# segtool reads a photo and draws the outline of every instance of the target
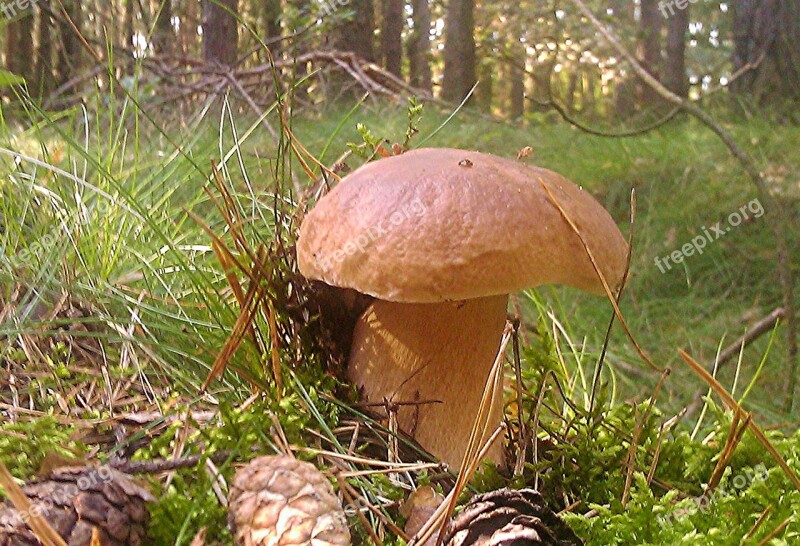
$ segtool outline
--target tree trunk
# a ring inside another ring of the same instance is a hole
[[[576,111],[576,94],[580,75],[577,67],[569,71],[567,78],[567,90],[565,99],[567,109],[570,114],[574,114]]]
[[[585,117],[597,117],[597,88],[595,80],[597,76],[594,65],[588,65],[584,70],[584,80],[585,86],[581,103],[581,109]]]
[[[132,40],[135,30],[135,24],[134,24],[136,13],[137,0],[125,0],[125,9],[124,22],[122,30],[122,39],[123,47],[128,48],[132,47]]]
[[[58,51],[58,58],[57,65],[59,73],[59,84],[63,85],[80,72],[82,63],[82,56],[83,50],[79,35],[72,26],[65,19],[59,8],[56,12],[60,14],[62,19],[60,25],[61,47]],[[82,2],[64,2],[63,7],[78,32],[82,32],[83,26],[83,16],[81,8]]]
[[[237,62],[237,51],[238,33],[237,22],[235,16],[238,12],[238,0],[203,0],[202,26],[203,30],[203,52],[204,60],[208,63],[232,67]]]
[[[387,71],[397,76],[401,76],[402,68],[402,32],[404,24],[404,0],[382,0],[382,16],[381,43],[383,62]]]
[[[5,64],[4,68],[14,73],[18,56],[16,51],[18,46],[17,31],[16,25],[14,23],[10,23],[5,26],[3,39],[6,40],[5,57]]]
[[[682,97],[688,97],[689,86],[686,71],[685,53],[686,47],[686,35],[688,30],[690,5],[683,9],[679,9],[668,19],[668,27],[666,49],[666,57],[664,71],[664,84],[672,92]]]
[[[33,42],[34,18],[33,14],[29,12],[18,19],[9,23],[7,28],[8,38],[6,62],[9,71],[24,78],[29,86],[36,84],[33,80],[34,72],[31,62],[33,58]]]
[[[495,60],[491,58],[482,57],[478,67],[479,79],[479,84],[475,93],[475,101],[476,105],[480,110],[488,113],[492,112],[494,93],[495,65]]]
[[[611,103],[609,114],[627,118],[634,114],[636,108],[637,78],[633,76],[626,76],[618,75],[609,83],[609,88],[612,92]],[[621,29],[636,28],[636,11],[637,3],[631,0],[613,0],[612,5],[613,13],[609,18],[609,24]],[[633,34],[633,39],[627,39],[626,44],[633,50],[639,48],[639,38],[638,33]]]
[[[281,18],[282,11],[281,0],[264,0],[262,6],[262,25],[264,32],[262,37],[267,44],[274,58],[278,57],[281,48],[281,44],[279,40],[282,35]]]
[[[350,0],[346,7],[354,13],[350,20],[341,25],[336,42],[336,49],[354,53],[363,59],[371,62],[375,61],[374,35],[375,25],[374,6],[371,0]]]
[[[659,0],[641,0],[641,14],[639,35],[638,56],[641,64],[654,78],[659,79],[658,69],[661,59],[661,31],[663,23],[663,16],[658,7]],[[637,92],[640,106],[655,106],[660,100],[658,94],[648,85],[639,85]]]
[[[429,0],[412,0],[414,30],[409,41],[409,47],[410,81],[411,85],[430,93],[432,92],[431,53],[430,33],[431,25],[431,17]]]
[[[474,34],[474,0],[449,0],[445,24],[444,71],[443,84],[441,96],[445,101],[460,102],[467,96],[476,82],[476,50]]]
[[[800,96],[800,4],[796,1],[772,0],[736,0],[734,4],[733,21],[734,44],[733,67],[735,72],[746,70],[732,85],[732,90],[739,95],[748,98],[756,105],[774,107],[782,104],[795,109]],[[746,67],[755,67],[750,70]]]
[[[307,17],[311,10],[311,4],[310,0],[288,0],[288,3],[295,12],[301,15],[287,19],[287,33],[294,34],[300,30],[303,26],[309,23]],[[294,57],[298,56],[304,53],[309,46],[302,40],[290,40],[285,44],[287,48],[291,49],[290,54]],[[296,99],[305,100],[308,96],[309,81],[299,85],[293,85],[291,88]],[[307,64],[301,63],[297,63],[294,67],[293,81],[301,81],[308,75],[308,68]]]
[[[15,49],[17,44],[15,37],[14,25],[8,24],[4,27],[0,26],[0,38],[5,41],[5,47],[3,54],[5,58],[5,63],[1,66],[10,71],[13,67],[12,65],[13,61],[16,57]],[[0,100],[4,97],[14,98],[14,89],[7,87],[0,87]]]
[[[514,56],[510,68],[511,83],[509,116],[513,119],[517,119],[525,115],[525,79],[526,75],[525,70],[525,48],[516,35],[512,35],[513,44],[511,48]]]
[[[39,10],[40,18],[38,34],[37,40],[38,44],[38,48],[36,56],[35,85],[35,89],[31,89],[32,94],[42,100],[46,98],[54,88],[55,78],[53,60],[53,42],[52,31],[53,21],[49,11],[52,9],[52,3],[48,1],[43,6],[48,9]]]
[[[154,50],[156,54],[163,54],[172,52],[172,45],[174,41],[174,32],[172,24],[172,7],[171,0],[161,0],[160,10],[157,14],[154,32],[152,41],[153,41]]]

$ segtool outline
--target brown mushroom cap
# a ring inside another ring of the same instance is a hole
[[[302,223],[297,249],[300,270],[305,276],[395,302],[437,302],[506,294],[545,284],[567,284],[594,293],[603,293],[602,285],[581,242],[542,187],[543,182],[581,232],[610,287],[620,284],[626,264],[627,244],[609,213],[587,192],[552,171],[487,154],[453,149],[420,149],[364,165],[344,179],[314,207]]]

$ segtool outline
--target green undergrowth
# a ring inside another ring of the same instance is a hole
[[[337,380],[313,334],[318,318],[303,308],[291,255],[293,213],[300,198],[291,185],[293,173],[302,189],[310,182],[292,155],[285,136],[274,143],[259,123],[227,103],[210,102],[188,121],[165,118],[157,128],[128,100],[114,108],[101,96],[87,97],[86,107],[59,113],[32,111],[28,120],[3,121],[0,150],[0,304],[14,303],[16,320],[0,323],[0,359],[9,370],[36,372],[17,393],[48,416],[0,425],[0,457],[20,479],[31,477],[50,451],[79,458],[89,452],[80,420],[93,419],[103,433],[120,411],[157,409],[178,420],[146,426],[120,445],[101,445],[99,461],[132,450],[135,461],[201,454],[201,465],[148,479],[159,501],[152,507],[155,544],[188,544],[199,529],[207,528],[209,544],[229,542],[225,510],[217,495],[213,466],[228,482],[237,463],[293,445],[300,456],[319,461],[304,449],[315,446],[342,453],[349,447],[334,433],[355,394]],[[781,302],[774,274],[773,238],[763,218],[753,219],[664,274],[653,263],[755,197],[751,186],[714,136],[686,119],[633,139],[600,139],[538,114],[514,124],[461,112],[450,120],[448,112],[393,103],[297,114],[291,121],[292,132],[314,156],[328,164],[351,148],[370,156],[376,144],[410,141],[412,146],[461,146],[513,157],[527,145],[534,150],[526,160],[558,171],[592,191],[627,231],[632,188],[638,197],[631,276],[621,309],[633,334],[658,366],[674,368],[651,409],[650,398],[661,375],[646,366],[617,324],[596,387],[594,374],[611,312],[607,301],[559,288],[543,288],[518,295],[514,311],[523,317],[522,377],[525,388],[521,409],[510,391],[507,406],[512,433],[519,415],[538,426],[537,450],[516,478],[485,467],[471,482],[469,494],[504,486],[536,486],[558,510],[577,502],[567,519],[590,544],[737,544],[769,508],[750,541],[755,545],[787,520],[770,544],[792,544],[800,530],[794,515],[800,506],[798,493],[759,442],[746,432],[717,488],[731,493],[696,511],[690,509],[710,478],[730,430],[730,416],[707,397],[705,410],[693,413],[662,433],[662,427],[707,386],[688,370],[674,349],[682,347],[707,364],[717,350]],[[762,425],[784,425],[768,434],[791,467],[800,472],[796,415],[782,411],[786,372],[781,335],[766,335],[718,376]],[[268,334],[271,317],[282,327],[277,344],[282,389],[277,388],[270,336],[244,339],[222,376],[201,395],[201,387],[241,313],[229,276],[246,281],[241,269],[222,267],[215,245],[224,245],[245,263],[252,258],[234,243],[231,225],[221,210],[236,210],[245,243],[271,257],[263,282],[276,316],[262,310],[255,319],[258,334]],[[798,215],[798,129],[769,127],[758,121],[729,127],[762,161],[793,218]],[[124,408],[69,408],[76,425],[67,427],[55,418],[72,392],[91,392],[94,380],[99,388],[125,385],[139,398]],[[360,495],[402,526],[399,510],[405,491],[386,477],[367,475],[347,479]],[[74,348],[75,339],[98,341],[103,359],[89,360]],[[32,366],[18,341],[35,337],[45,357]],[[66,298],[82,309],[81,317],[48,315]],[[414,476],[415,483],[446,487],[445,479],[422,471]],[[216,409],[211,423],[193,423],[186,411]],[[231,202],[218,208],[223,192],[213,183],[212,160]],[[797,221],[785,229],[794,252],[799,252]],[[368,543],[365,532],[353,517],[355,544]],[[109,379],[89,373],[102,365]],[[738,488],[742,476],[760,476]],[[354,156],[347,161],[353,169],[363,160]]]

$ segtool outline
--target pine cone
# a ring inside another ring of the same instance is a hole
[[[54,470],[47,477],[29,482],[22,489],[32,504],[31,511],[44,517],[57,533],[71,546],[90,546],[94,528],[97,528],[101,546],[137,546],[146,543],[147,524],[149,519],[146,503],[155,500],[149,492],[137,485],[125,474],[106,466],[86,466],[82,467],[65,467]],[[0,506],[0,546],[40,546],[40,542],[25,522],[30,515],[20,513],[8,501]]]
[[[311,464],[297,460],[290,456],[268,456],[255,459],[236,473],[229,494],[229,519],[236,546],[292,546],[297,545],[326,546],[346,546],[350,544],[350,534],[342,507],[329,481]]]
[[[471,500],[452,522],[444,542],[445,546],[579,546],[583,543],[566,524],[562,522],[554,512],[548,508],[540,494],[532,489],[514,490],[503,489],[477,496]]]

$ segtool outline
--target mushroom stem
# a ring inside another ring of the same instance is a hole
[[[478,410],[487,379],[497,354],[506,320],[508,295],[501,295],[454,302],[434,303],[396,303],[376,299],[359,319],[355,329],[348,370],[350,380],[361,388],[364,401],[370,403],[404,403],[396,407],[399,427],[434,455],[455,469],[460,466]],[[503,407],[502,396],[497,396],[490,413],[487,438],[501,422]],[[489,459],[502,465],[503,447],[498,441],[489,453]]]

